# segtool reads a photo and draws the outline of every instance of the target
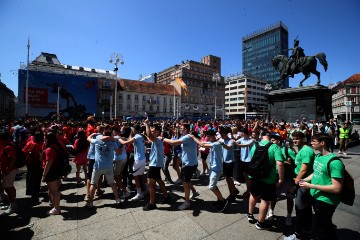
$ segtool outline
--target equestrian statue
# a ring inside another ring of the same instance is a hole
[[[275,56],[272,60],[272,64],[275,69],[280,72],[280,78],[278,81],[278,86],[280,89],[283,85],[283,82],[286,77],[294,77],[294,74],[303,73],[305,77],[300,82],[299,87],[302,87],[305,80],[310,77],[310,73],[314,74],[318,77],[317,85],[320,85],[320,72],[316,71],[317,62],[317,58],[323,66],[326,72],[327,71],[328,65],[325,54],[321,52],[316,54],[313,56],[305,56],[304,50],[299,46],[299,40],[296,38],[294,41],[294,47],[287,50],[292,50],[292,54],[289,58],[284,55],[279,55]]]

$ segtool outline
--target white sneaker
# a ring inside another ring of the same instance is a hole
[[[241,186],[241,183],[235,180],[234,183],[234,185]]]
[[[125,199],[129,197],[131,194],[130,192],[126,191],[127,192],[123,192],[120,197],[121,199]]]
[[[189,208],[190,206],[190,204],[186,204],[186,202],[185,202],[179,206],[178,209],[180,210],[184,210]]]
[[[274,219],[273,213],[269,212],[268,213],[266,217],[266,220],[271,221]]]
[[[131,197],[131,201],[134,201],[141,200],[145,197],[143,196],[145,195],[137,193],[132,199]]]
[[[344,151],[343,155],[347,155],[346,151],[345,153]]]
[[[200,195],[200,193],[198,192],[192,192],[190,195],[190,199],[193,199]]]
[[[342,154],[342,151],[339,151],[338,154]]]
[[[293,234],[287,237],[284,237],[283,240],[299,240],[301,239],[297,238],[295,234]]]
[[[16,212],[17,208],[16,205],[14,206],[9,206],[9,208],[0,215],[3,216],[7,216],[11,215],[11,214]]]
[[[287,215],[286,219],[285,220],[285,225],[287,226],[291,226],[292,224],[292,219],[291,215]]]

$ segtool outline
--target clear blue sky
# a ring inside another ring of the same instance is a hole
[[[202,57],[210,54],[222,57],[222,75],[228,75],[242,71],[242,58],[241,49],[242,37],[279,21],[283,21],[289,30],[289,46],[292,46],[293,39],[299,36],[300,44],[308,55],[325,51],[330,68],[326,73],[319,63],[318,67],[322,75],[322,83],[326,85],[344,80],[354,74],[360,72],[360,1],[356,0],[279,0],[275,1],[267,0],[153,0],[60,0],[56,1],[40,0],[0,0],[0,66],[1,80],[18,95],[17,72],[20,62],[27,62],[27,37],[31,40],[30,61],[34,60],[41,52],[55,53],[62,64],[66,64],[101,69],[112,70],[113,66],[108,63],[111,52],[120,52],[124,57],[125,64],[118,69],[121,77],[131,79],[138,79],[140,74],[144,75],[161,71],[186,59],[200,61]],[[291,79],[290,86],[296,86],[303,75],[297,75],[295,79]],[[304,85],[314,84],[317,78],[313,75]]]

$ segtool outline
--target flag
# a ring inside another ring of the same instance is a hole
[[[175,78],[175,80],[181,87],[184,91],[185,96],[189,95],[188,94],[187,85],[179,78]]]

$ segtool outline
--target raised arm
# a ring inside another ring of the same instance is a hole
[[[151,133],[150,124],[149,126],[150,122],[148,118],[145,120],[146,131],[146,135],[149,140],[149,141],[154,142],[156,141],[156,137]]]
[[[201,146],[199,147],[207,148],[211,148],[212,146],[211,144],[205,143],[201,141],[193,135],[191,134],[188,135],[197,143],[197,145]]]

